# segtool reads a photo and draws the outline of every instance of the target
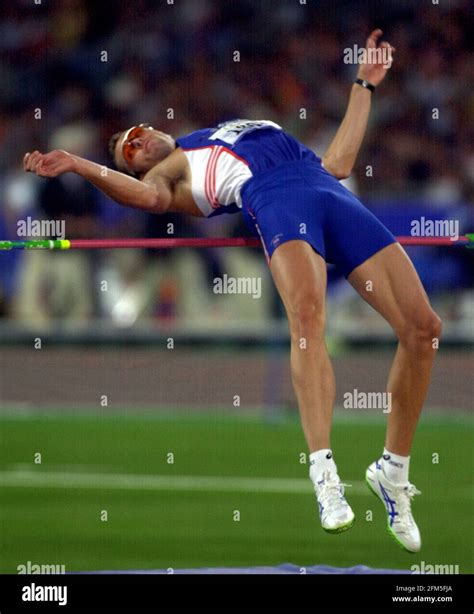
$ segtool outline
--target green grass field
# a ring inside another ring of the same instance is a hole
[[[1,415],[0,487],[2,500],[0,521],[1,573],[15,573],[21,563],[64,564],[67,570],[115,570],[278,565],[287,561],[300,566],[323,564],[344,567],[362,564],[377,568],[408,569],[415,563],[459,565],[460,573],[473,572],[472,481],[472,425],[466,417],[425,417],[420,425],[412,460],[411,479],[424,494],[415,500],[414,510],[425,543],[418,556],[403,552],[388,535],[383,508],[362,483],[366,466],[380,453],[383,441],[384,420],[373,422],[359,416],[336,419],[333,447],[343,481],[354,484],[346,493],[356,515],[356,525],[341,535],[326,535],[320,527],[315,500],[307,474],[309,466],[299,463],[305,446],[298,421],[293,417],[276,424],[265,423],[257,417],[212,417],[202,414],[171,415],[153,414],[100,416],[84,412],[73,415],[56,413],[20,416],[13,413]],[[34,464],[34,454],[40,452],[43,463]],[[108,521],[101,520],[101,511],[107,511]],[[432,463],[433,454],[439,454],[439,463]],[[373,521],[367,521],[367,511],[373,512]],[[168,454],[174,454],[174,463],[170,465]],[[233,520],[238,509],[240,521]]]

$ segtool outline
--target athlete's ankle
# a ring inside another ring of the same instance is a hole
[[[313,452],[309,455],[310,461],[310,477],[314,484],[321,480],[321,478],[324,472],[328,471],[335,476],[337,475],[337,467],[334,461],[331,449],[325,448]]]
[[[385,475],[389,481],[395,484],[407,484],[409,481],[409,468],[410,456],[404,456],[398,455],[384,448],[381,464]]]

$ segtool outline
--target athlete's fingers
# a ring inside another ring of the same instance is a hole
[[[29,152],[25,155],[24,162],[24,167],[26,171],[31,171],[31,161],[32,153],[29,153]]]
[[[43,165],[42,160],[40,160],[37,165],[35,171],[37,175],[41,176],[43,173]]]
[[[366,43],[367,48],[375,48],[380,37],[382,36],[383,32],[381,29],[377,28],[378,29],[373,30],[369,36],[367,40],[367,45]]]
[[[37,157],[39,153],[37,150],[36,150],[29,154],[28,160],[28,164],[31,166],[34,162],[34,161]]]
[[[390,68],[393,63],[393,53],[397,50],[389,44],[391,43],[384,41],[380,44],[380,48],[384,50],[383,57],[381,64],[386,68]]]
[[[36,151],[30,156],[29,163],[29,167],[32,172],[36,172],[36,169],[38,164],[42,157],[41,153],[37,151]]]
[[[28,157],[26,161],[26,170],[30,172],[33,172],[34,170],[34,162],[36,157],[36,153],[35,152],[31,152],[33,153],[28,154]]]
[[[29,164],[30,169],[32,172],[36,172],[36,168],[39,160],[39,155],[36,153],[31,156]]]
[[[28,151],[24,156],[23,161],[23,169],[26,171],[28,171],[28,166],[27,168],[28,161],[30,154]]]

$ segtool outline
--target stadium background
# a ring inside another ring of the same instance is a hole
[[[395,342],[387,325],[355,296],[347,283],[330,270],[328,340],[339,384],[333,445],[344,480],[355,485],[350,493],[359,521],[349,534],[332,538],[321,531],[302,453],[306,452],[289,378],[287,325],[259,249],[37,253],[3,253],[0,259],[0,481],[3,503],[0,518],[1,572],[14,572],[24,562],[65,564],[67,570],[144,569],[292,564],[376,567],[408,570],[413,563],[458,564],[463,572],[472,571],[472,426],[473,258],[466,248],[411,248],[409,252],[444,323],[444,337],[413,455],[412,479],[423,492],[415,507],[426,545],[415,558],[398,550],[383,530],[383,513],[361,485],[364,468],[381,449],[385,417],[375,410],[340,410],[344,391],[383,391]],[[0,238],[17,238],[17,221],[28,217],[65,220],[67,238],[128,237],[168,237],[171,223],[176,237],[241,236],[248,234],[239,215],[201,221],[139,213],[119,207],[78,178],[70,176],[47,182],[21,172],[21,159],[26,151],[62,148],[107,165],[107,140],[113,132],[145,120],[175,136],[234,117],[274,119],[321,155],[342,118],[356,67],[343,63],[343,49],[363,44],[372,27],[380,26],[397,49],[394,67],[376,94],[367,137],[349,187],[397,234],[408,234],[414,218],[459,220],[461,234],[473,229],[474,113],[473,8],[467,0],[441,3],[349,1],[300,3],[296,0],[223,2],[199,0],[112,2],[15,0],[0,8]],[[213,279],[224,275],[262,277],[263,297],[214,295]]]

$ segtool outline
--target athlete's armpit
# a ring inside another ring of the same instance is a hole
[[[155,209],[156,213],[162,213],[174,209],[174,203],[177,184],[183,180],[185,176],[185,159],[180,149],[178,149],[161,162],[148,171],[142,178],[141,181],[153,187],[157,192],[157,205]]]
[[[171,209],[173,200],[173,183],[169,178],[157,173],[153,173],[153,168],[142,180],[143,183],[151,188],[150,193],[152,196],[153,201],[149,211],[155,213],[165,213]]]

